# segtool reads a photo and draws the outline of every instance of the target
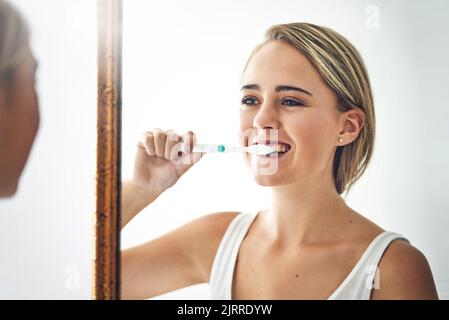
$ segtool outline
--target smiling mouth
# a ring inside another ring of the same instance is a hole
[[[261,157],[270,157],[268,158],[280,157],[285,154],[291,149],[291,145],[287,143],[282,143],[278,142],[276,143],[272,142],[274,143],[263,144],[263,145],[272,146],[276,148],[276,150],[270,153],[265,155],[261,155]],[[257,144],[259,143],[254,143]]]

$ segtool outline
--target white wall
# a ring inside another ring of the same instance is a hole
[[[90,299],[91,294],[92,226],[95,203],[96,129],[96,2],[89,0],[12,0],[14,4],[20,9],[28,20],[32,30],[32,46],[39,64],[37,85],[40,98],[41,124],[29,161],[25,169],[18,194],[12,199],[0,201],[0,299]]]
[[[130,175],[136,139],[143,130],[155,128],[196,131],[199,143],[237,143],[239,75],[251,50],[262,38],[264,32],[271,24],[304,21],[328,26],[348,37],[360,51],[366,63],[374,91],[378,129],[374,158],[368,170],[347,199],[349,205],[386,229],[402,233],[427,256],[434,274],[440,297],[449,299],[449,235],[446,231],[449,224],[449,204],[447,188],[449,180],[449,136],[447,92],[449,41],[448,35],[449,5],[448,1],[413,1],[407,0],[385,1],[336,0],[322,1],[259,0],[243,1],[154,1],[135,0],[124,2],[124,71],[123,148],[124,176]],[[254,210],[268,206],[268,191],[255,184],[244,167],[240,154],[211,154],[206,156],[170,189],[126,227],[122,234],[122,247],[128,247],[154,238],[194,218],[214,211],[229,210]],[[209,285],[202,284],[163,295],[155,299],[208,299]]]

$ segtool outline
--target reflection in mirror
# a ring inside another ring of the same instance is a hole
[[[408,6],[406,1],[397,1],[395,8],[388,5],[364,5],[357,1],[334,1],[325,5],[308,1],[248,2],[165,1],[157,4],[141,0],[125,2],[123,15],[123,94],[121,260],[121,294],[124,299],[426,299],[449,298],[449,279],[444,271],[448,268],[446,227],[449,222],[444,185],[449,179],[443,164],[449,161],[449,151],[441,149],[441,139],[448,137],[443,83],[449,67],[446,58],[449,46],[443,23],[448,17],[448,4]],[[264,144],[277,149],[271,156],[253,154]],[[427,22],[416,26],[413,18]]]
[[[95,1],[85,0],[55,1],[51,0],[32,1],[26,0],[14,0],[8,1],[24,19],[3,0],[0,3],[0,73],[1,77],[0,98],[0,250],[0,299],[89,299],[91,295],[92,245],[92,215],[95,209],[96,113],[96,6]],[[38,65],[35,76],[34,71],[34,59]]]

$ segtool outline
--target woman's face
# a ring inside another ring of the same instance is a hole
[[[253,56],[242,76],[242,82],[240,116],[241,144],[245,146],[251,145],[257,142],[262,143],[267,140],[281,141],[290,145],[290,150],[278,157],[255,156],[244,152],[245,163],[252,168],[258,184],[267,186],[282,185],[306,179],[320,179],[332,174],[332,163],[334,152],[338,143],[339,134],[343,127],[342,117],[345,115],[337,109],[336,96],[327,86],[313,66],[298,50],[284,42],[275,40],[267,43]]]
[[[16,70],[9,84],[1,84],[0,89],[0,193],[0,197],[6,197],[14,195],[18,186],[19,179],[27,160],[35,137],[39,126],[39,115],[37,94],[35,88],[36,63],[30,49],[27,58]]]

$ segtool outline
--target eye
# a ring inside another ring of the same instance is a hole
[[[257,99],[254,97],[246,96],[248,97],[244,97],[241,101],[241,105],[242,104],[250,105],[255,104],[250,102]]]
[[[301,101],[294,99],[284,99],[282,103],[287,106],[304,106],[304,103]],[[287,104],[284,104],[285,103]]]

